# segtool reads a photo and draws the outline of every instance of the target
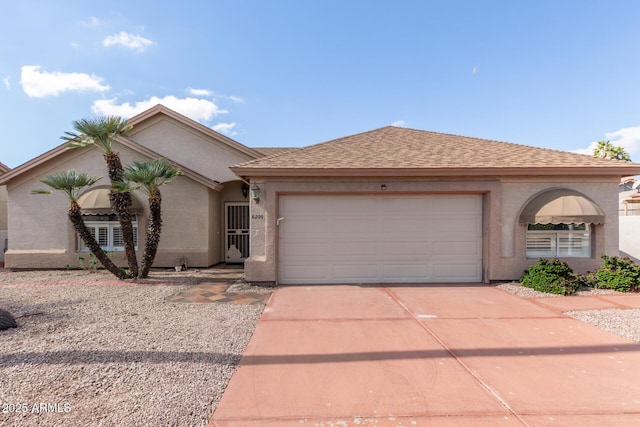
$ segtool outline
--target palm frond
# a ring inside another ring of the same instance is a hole
[[[131,185],[137,184],[137,189],[142,189],[148,194],[154,194],[160,186],[167,184],[173,179],[181,174],[180,170],[170,162],[163,158],[160,158],[142,162],[136,161],[124,169],[123,174],[123,179]]]
[[[101,117],[80,119],[73,122],[73,126],[76,132],[65,132],[61,139],[69,142],[69,148],[82,148],[92,144],[96,145],[106,153],[110,153],[113,149],[112,144],[116,137],[121,136],[126,136],[133,126],[128,125],[126,119],[116,116],[103,116]]]
[[[76,201],[84,188],[92,186],[99,181],[102,177],[95,176],[91,176],[84,172],[80,173],[74,170],[66,170],[46,177],[39,182],[43,183],[53,190],[61,191],[65,193],[71,201]],[[53,191],[43,190],[34,190],[32,194],[51,194]]]

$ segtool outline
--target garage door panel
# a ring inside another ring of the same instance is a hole
[[[354,261],[354,263],[334,265],[333,272],[333,279],[338,283],[342,282],[346,283],[355,281],[360,282],[373,282],[377,281],[379,266],[371,263],[365,264],[360,264]]]
[[[430,278],[431,274],[429,266],[425,264],[420,265],[404,264],[385,264],[383,267],[383,282],[404,282],[413,281],[422,283]]]
[[[380,230],[391,235],[394,233],[400,233],[410,235],[414,235],[417,233],[423,233],[428,231],[431,227],[424,217],[396,217],[392,218],[383,218],[380,225]]]
[[[419,242],[403,241],[397,241],[395,242],[383,242],[383,248],[382,253],[386,256],[409,256],[414,257],[418,255],[427,256],[431,253],[431,244],[428,242],[417,241]]]
[[[380,283],[384,282],[415,283],[438,282],[476,282],[482,280],[482,195],[391,195],[364,195],[280,196],[279,216],[284,218],[278,229],[279,237],[278,282],[283,284],[332,283]]]
[[[322,218],[318,218],[310,217],[298,219],[294,217],[287,217],[286,220],[281,223],[279,229],[279,234],[281,238],[293,238],[300,239],[304,236],[323,235],[327,233],[329,229],[329,224]],[[305,225],[306,221],[314,224],[315,225],[311,228]]]
[[[332,249],[332,253],[334,256],[341,257],[347,256],[351,257],[376,256],[378,251],[377,245],[375,241],[365,241],[357,242],[345,241],[343,242],[335,242],[331,245]]]
[[[384,200],[380,200],[380,212],[385,213],[391,213],[398,214],[420,212],[426,212],[429,208],[429,202],[424,198],[407,197],[398,196]]]
[[[470,264],[436,264],[433,265],[433,278],[435,281],[448,282],[464,282],[475,281],[478,276],[481,272],[480,268],[476,263]]]
[[[362,215],[362,213],[372,212],[376,212],[377,200],[375,197],[357,197],[343,196],[336,199],[330,197],[324,206],[331,207],[334,212],[339,215]],[[344,199],[350,199],[348,203],[343,202]]]
[[[467,240],[457,242],[453,241],[446,241],[434,242],[434,246],[438,249],[436,255],[440,257],[446,257],[450,258],[452,256],[459,255],[460,257],[465,256],[481,256],[481,248],[476,242]]]
[[[329,248],[329,244],[324,242],[310,241],[290,241],[286,243],[288,244],[280,245],[280,256],[290,258],[307,257],[325,257],[330,253]]]
[[[321,213],[325,211],[327,207],[327,202],[319,198],[314,199],[289,197],[281,200],[281,207],[290,215],[294,215],[300,212],[304,214],[313,213]]]
[[[375,233],[378,228],[378,221],[374,218],[365,218],[343,217],[336,217],[335,221],[332,222],[331,230],[330,232],[334,234],[350,234]]]
[[[481,223],[476,218],[467,216],[463,217],[437,217],[433,218],[432,223],[435,231],[442,233],[458,234],[467,233],[476,233],[481,227]]]
[[[468,195],[438,195],[432,197],[433,203],[431,206],[434,214],[443,214],[456,216],[459,215],[463,215],[469,212],[478,212],[481,202],[481,197],[471,197]]]

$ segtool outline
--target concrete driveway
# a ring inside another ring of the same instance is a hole
[[[482,285],[447,285],[417,286],[315,286],[279,287],[274,293],[247,348],[243,358],[210,422],[211,427],[237,427],[423,426],[640,426],[640,345],[563,315],[560,303],[548,306],[514,296],[498,288]]]

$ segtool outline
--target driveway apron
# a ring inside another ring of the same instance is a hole
[[[243,356],[242,360],[210,422],[210,427],[331,426],[615,426],[640,425],[640,345],[563,315],[559,309],[519,298],[490,285],[441,285],[365,286],[289,286],[276,289]]]

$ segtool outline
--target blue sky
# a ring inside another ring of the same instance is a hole
[[[63,133],[72,129],[72,120],[99,115],[132,116],[157,103],[164,104],[248,146],[303,146],[393,124],[402,126],[564,150],[588,152],[592,143],[605,138],[625,147],[634,161],[640,161],[640,1],[631,0],[478,1],[474,0],[410,1],[343,0],[123,1],[20,1],[3,2],[0,20],[0,161],[13,168],[60,144]]]

